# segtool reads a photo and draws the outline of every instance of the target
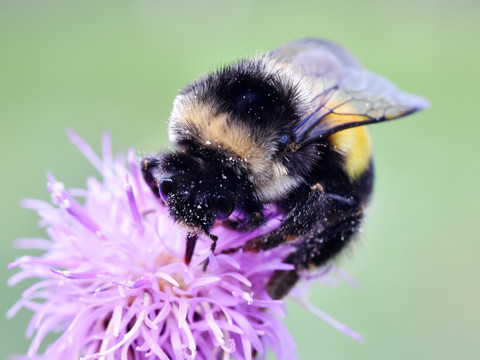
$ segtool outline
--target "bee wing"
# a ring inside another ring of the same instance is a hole
[[[285,63],[293,63],[302,70],[304,75],[320,76],[333,77],[338,73],[342,71],[342,68],[350,67],[359,68],[363,67],[359,60],[342,47],[332,42],[320,39],[310,38],[302,38],[286,44],[270,52],[268,55]]]
[[[311,79],[314,83],[318,93],[312,100],[305,118],[295,127],[296,142],[301,146],[329,136],[334,133],[347,128],[398,118],[427,107],[428,103],[425,99],[399,90],[396,86],[381,76],[370,72],[364,69],[358,60],[344,49],[333,43],[317,39],[301,39],[285,45],[273,51],[269,55],[278,61],[289,65],[302,76]]]

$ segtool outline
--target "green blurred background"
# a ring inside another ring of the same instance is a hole
[[[8,321],[2,314],[18,299],[26,284],[7,289],[6,281],[15,271],[6,270],[7,264],[24,253],[11,248],[15,237],[42,236],[35,213],[20,208],[19,201],[24,197],[48,199],[45,172],[50,171],[69,186],[83,187],[86,177],[96,172],[63,135],[66,128],[73,128],[98,151],[103,129],[112,131],[115,150],[136,149],[151,152],[167,146],[166,123],[175,93],[199,74],[243,56],[270,49],[297,37],[314,36],[335,40],[355,53],[368,68],[385,75],[405,90],[425,96],[433,103],[429,110],[399,121],[371,127],[376,157],[377,174],[376,195],[362,238],[340,264],[361,283],[357,289],[342,282],[336,289],[316,285],[309,297],[317,306],[364,335],[365,343],[359,344],[325,324],[294,303],[289,303],[286,323],[296,339],[300,359],[480,359],[480,286],[478,281],[480,244],[480,166],[479,153],[480,123],[475,105],[480,99],[480,1],[286,1],[112,1],[47,1],[1,0],[0,5],[0,141],[2,194],[0,204],[1,237],[0,354],[26,352],[27,344],[24,335],[30,313],[24,310]]]

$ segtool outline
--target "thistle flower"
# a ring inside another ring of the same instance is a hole
[[[295,344],[280,319],[285,313],[283,300],[272,300],[265,290],[266,283],[275,270],[289,270],[291,266],[281,262],[290,249],[283,247],[255,254],[240,251],[230,254],[220,254],[221,250],[241,246],[249,239],[274,229],[280,224],[273,209],[266,226],[249,233],[238,233],[217,225],[211,231],[219,236],[217,256],[210,253],[210,238],[198,238],[195,256],[189,266],[184,264],[186,230],[182,229],[169,218],[167,208],[162,205],[143,181],[133,149],[128,154],[127,161],[112,158],[109,135],[104,135],[102,160],[72,131],[67,134],[101,174],[102,179],[88,178],[86,189],[65,189],[64,185],[49,174],[47,187],[52,197],[53,204],[36,200],[24,200],[23,205],[38,212],[48,239],[19,239],[16,246],[45,251],[40,257],[23,256],[8,266],[21,268],[8,282],[11,286],[27,278],[40,278],[38,282],[28,288],[6,316],[12,317],[23,306],[34,313],[27,330],[27,336],[33,336],[26,358],[91,359],[227,359],[231,357],[237,359],[265,358],[266,349],[273,351],[278,359],[295,359]],[[58,333],[56,340],[40,352],[41,345],[47,334]],[[202,266],[208,257],[210,263],[205,271]]]

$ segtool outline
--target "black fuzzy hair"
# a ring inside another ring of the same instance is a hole
[[[216,113],[227,113],[233,115],[234,121],[242,121],[254,129],[272,131],[288,135],[287,132],[291,131],[293,124],[298,122],[301,111],[299,107],[299,93],[297,85],[281,79],[280,74],[267,69],[268,63],[257,59],[244,59],[220,69],[198,80],[189,86],[182,92],[186,95],[193,91],[200,101],[207,104],[214,104]]]

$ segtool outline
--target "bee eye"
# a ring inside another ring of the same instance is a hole
[[[220,220],[224,220],[228,218],[233,211],[235,206],[234,200],[231,196],[227,196],[221,195],[217,197],[216,201],[217,215],[217,219]]]
[[[173,179],[169,178],[163,178],[160,180],[159,187],[159,193],[162,200],[166,202],[170,193],[174,190],[174,183]]]

